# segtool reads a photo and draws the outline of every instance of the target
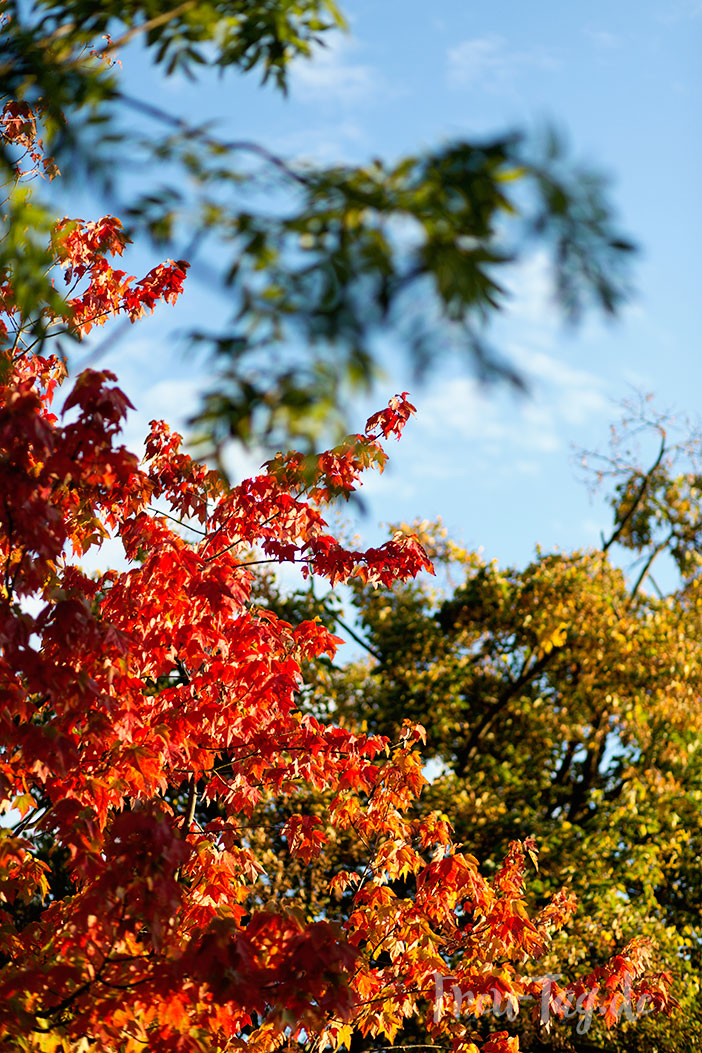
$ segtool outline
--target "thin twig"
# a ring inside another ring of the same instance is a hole
[[[156,515],[164,517],[174,522],[180,526],[196,533],[200,534],[204,537],[208,536],[206,532],[198,528],[192,526],[182,520],[167,513],[151,505],[147,507],[149,511],[153,511]]]
[[[648,574],[656,558],[667,546],[675,536],[673,530],[669,535],[653,549],[645,563],[629,595],[629,600],[632,601],[636,596],[640,587]]]
[[[168,22],[172,19],[186,12],[195,6],[195,0],[185,0],[181,4],[146,21],[129,29],[120,37],[113,41],[100,52],[101,56],[109,55],[123,47],[136,37]]]
[[[194,819],[195,810],[198,799],[197,787],[194,775],[189,790],[188,802],[183,825],[184,837],[188,833]]]
[[[253,154],[281,171],[289,178],[305,186],[310,186],[310,180],[296,171],[280,157],[253,140],[234,140],[227,142],[217,138],[184,120],[144,100],[118,91],[115,96],[119,101],[153,119],[184,132],[188,139],[196,139],[217,151],[228,152],[240,151]]]

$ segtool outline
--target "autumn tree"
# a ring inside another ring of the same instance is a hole
[[[426,756],[439,773],[422,797],[421,807],[449,814],[458,840],[494,868],[510,839],[534,831],[542,848],[530,892],[537,898],[567,884],[585,909],[554,943],[544,963],[584,961],[597,965],[635,931],[653,938],[662,965],[676,973],[681,1009],[672,1021],[650,1018],[615,1034],[573,1035],[573,1048],[678,1053],[702,1049],[698,1007],[702,974],[702,884],[699,861],[702,848],[702,768],[700,763],[702,670],[699,537],[702,520],[702,446],[696,434],[682,434],[645,404],[629,412],[611,453],[588,460],[610,490],[614,524],[597,550],[540,552],[527,567],[503,568],[452,542],[438,525],[415,526],[444,583],[413,581],[380,591],[355,585],[345,610],[335,598],[279,594],[271,581],[266,590],[272,609],[316,612],[333,629],[351,634],[363,658],[341,667],[323,663],[308,671],[307,707],[316,714],[331,714],[345,727],[393,736],[406,718],[427,727]],[[560,1049],[560,1033],[538,1039]]]
[[[218,473],[192,460],[163,422],[152,422],[142,463],[119,442],[129,402],[110,373],[85,370],[69,383],[57,413],[51,402],[68,378],[62,359],[35,353],[36,332],[79,335],[117,315],[135,321],[158,301],[178,297],[188,269],[184,261],[162,263],[139,281],[113,265],[127,246],[121,223],[111,215],[92,222],[61,220],[45,249],[55,286],[30,319],[16,295],[17,272],[3,272],[0,391],[0,724],[0,795],[4,817],[0,833],[0,1032],[3,1048],[29,1051],[252,1050],[350,1048],[356,1034],[387,1043],[418,1019],[436,1044],[468,1053],[514,1053],[519,1040],[493,1011],[528,1012],[540,1027],[566,1015],[617,1023],[623,1011],[669,1009],[669,975],[651,970],[651,945],[638,935],[595,970],[542,985],[537,967],[576,905],[564,890],[527,911],[524,872],[537,847],[531,839],[514,839],[497,869],[487,876],[457,842],[444,814],[420,810],[422,728],[407,721],[394,737],[355,732],[303,710],[304,672],[340,642],[319,619],[285,619],[257,598],[256,575],[260,565],[298,564],[306,577],[388,587],[432,568],[419,539],[401,530],[380,548],[352,551],[331,535],[322,514],[329,504],[354,492],[363,471],[385,464],[384,440],[399,435],[414,409],[403,394],[370,418],[363,432],[321,455],[279,454],[256,476],[230,489]],[[326,856],[329,881],[324,906],[301,911],[267,873],[265,864],[281,832],[298,869]],[[35,113],[13,102],[1,114],[5,137],[15,154],[15,184],[43,170],[50,175],[37,141]],[[122,567],[87,575],[80,560],[109,541],[122,553]],[[347,838],[363,846],[361,859],[342,870],[333,842]],[[324,804],[321,816],[306,805],[313,794]]]
[[[602,179],[571,160],[554,135],[538,142],[520,133],[500,134],[482,141],[458,140],[419,154],[360,165],[315,166],[274,154],[260,143],[220,138],[205,113],[197,127],[133,94],[127,69],[114,62],[129,43],[138,40],[164,78],[178,71],[196,79],[202,71],[249,72],[285,92],[292,62],[305,62],[346,23],[334,0],[191,0],[175,5],[97,0],[3,0],[5,20],[0,37],[0,96],[42,109],[43,134],[64,175],[114,197],[121,192],[131,229],[150,236],[173,257],[188,256],[192,278],[222,289],[230,314],[193,334],[198,346],[215,353],[218,377],[202,409],[200,430],[216,447],[230,436],[279,444],[292,435],[309,446],[319,432],[343,427],[351,392],[371,385],[378,371],[377,337],[390,333],[420,375],[449,353],[483,376],[504,378],[520,386],[524,378],[486,337],[488,322],[505,307],[507,268],[537,248],[550,256],[554,292],[566,316],[573,318],[592,304],[614,313],[626,292],[630,244],[620,233]],[[19,196],[6,208],[0,266],[15,270],[18,304],[42,337],[40,303],[52,294],[41,276],[47,267],[45,234],[53,224],[51,198],[45,194],[29,203]],[[137,158],[143,175],[137,194],[123,186],[119,175]]]

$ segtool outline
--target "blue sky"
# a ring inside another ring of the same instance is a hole
[[[368,513],[359,525],[367,540],[378,539],[376,523],[442,516],[452,535],[503,563],[528,561],[537,543],[566,549],[594,544],[609,521],[601,502],[591,501],[573,466],[571,446],[602,447],[619,412],[617,404],[638,390],[655,393],[657,405],[696,415],[702,388],[700,329],[702,214],[699,203],[702,22],[702,0],[525,4],[504,0],[482,5],[460,0],[351,0],[343,5],[351,24],[350,36],[339,35],[309,63],[297,63],[287,100],[250,77],[228,76],[194,85],[183,79],[160,80],[136,48],[124,54],[125,89],[190,119],[216,118],[221,135],[256,139],[284,156],[328,162],[391,158],[458,136],[478,136],[516,127],[538,129],[549,121],[565,132],[574,154],[609,175],[623,228],[642,247],[635,266],[636,296],[613,325],[591,317],[574,333],[563,327],[549,299],[544,258],[538,253],[512,273],[512,303],[493,336],[532,382],[532,396],[524,401],[497,389],[483,393],[469,376],[442,367],[423,388],[399,372],[358,410],[358,426],[395,391],[409,388],[419,412],[399,445],[393,444],[391,468],[364,488]],[[149,419],[159,415],[180,427],[197,404],[197,392],[207,380],[201,362],[184,362],[174,350],[173,330],[188,327],[214,308],[206,289],[188,281],[182,302],[139,324],[100,364],[115,370],[138,409],[128,427],[129,440],[135,444]],[[129,272],[156,262],[154,254],[136,245]],[[256,458],[233,455],[238,470],[255,466]]]

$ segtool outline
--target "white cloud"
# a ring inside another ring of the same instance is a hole
[[[613,50],[622,47],[622,38],[618,35],[605,30],[597,29],[585,29],[586,34],[597,48],[603,50]]]
[[[352,164],[369,151],[369,141],[367,131],[357,122],[350,119],[325,122],[309,126],[303,130],[282,138],[277,147],[281,154],[288,157],[294,157],[296,161],[325,165],[344,163]]]
[[[554,300],[552,268],[548,255],[545,250],[538,250],[513,267],[504,282],[509,295],[504,318],[521,326],[530,326],[530,339],[537,331],[549,334],[550,341],[559,324],[558,314],[554,307]]]
[[[563,420],[576,425],[586,422],[594,414],[606,411],[611,404],[604,390],[604,382],[598,377],[586,370],[572,367],[559,358],[542,351],[514,344],[508,348],[510,358],[527,379],[533,379],[533,387],[547,392],[546,400],[550,402],[552,398],[558,398],[558,413]]]
[[[504,38],[495,36],[465,40],[448,50],[448,81],[454,86],[465,86],[479,81],[497,77],[499,80],[504,77],[506,65]]]
[[[540,475],[542,471],[542,466],[537,459],[531,459],[519,458],[514,463],[514,470],[520,475],[530,476],[535,477]]]
[[[290,80],[292,95],[303,101],[313,102],[317,104],[326,102],[351,103],[366,99],[378,90],[378,79],[375,71],[371,66],[351,61],[349,55],[359,45],[348,37],[340,33],[326,37],[327,44],[316,48],[311,58],[301,58],[294,61],[291,67]]]
[[[508,433],[503,415],[496,400],[490,397],[476,380],[468,377],[457,377],[435,385],[431,391],[421,399],[421,413],[418,418],[418,427],[429,431],[435,436],[448,435],[467,440],[477,440],[482,444],[501,444]]]
[[[198,386],[191,378],[162,380],[136,393],[134,384],[123,384],[124,388],[136,408],[129,413],[123,433],[122,440],[127,447],[137,453],[141,453],[143,443],[149,431],[149,421],[164,419],[171,429],[187,436],[187,422],[194,414],[200,403],[200,394],[202,385]]]
[[[689,20],[693,20],[702,17],[702,0],[677,0],[677,2],[669,3],[663,5],[657,17],[661,22],[669,24]]]
[[[511,86],[513,79],[525,69],[557,70],[561,65],[560,60],[545,48],[538,47],[530,49],[511,49],[505,38],[498,35],[467,39],[450,48],[447,53],[447,79],[450,86],[456,88],[479,85],[493,91],[499,91]]]
[[[421,400],[421,411],[414,426],[425,435],[418,442],[428,445],[442,437],[450,437],[453,442],[469,443],[481,460],[519,465],[519,474],[538,474],[549,455],[566,451],[576,431],[598,417],[606,418],[612,409],[604,381],[586,370],[571,367],[559,357],[528,345],[514,343],[506,347],[511,360],[531,384],[532,394],[523,398],[506,396],[492,389],[487,390],[474,379],[459,376],[439,383]]]

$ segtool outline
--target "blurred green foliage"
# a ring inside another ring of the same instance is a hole
[[[456,141],[418,155],[355,166],[316,166],[289,161],[256,142],[226,142],[215,135],[205,113],[198,127],[130,93],[128,52],[124,72],[114,60],[132,40],[139,40],[165,78],[177,72],[193,77],[206,68],[251,72],[285,92],[292,62],[309,60],[314,50],[346,25],[332,0],[187,0],[173,6],[154,0],[113,3],[100,0],[7,0],[0,44],[0,95],[41,106],[44,142],[68,181],[88,177],[91,188],[110,197],[131,165],[139,165],[139,188],[124,205],[134,236],[146,233],[178,257],[189,256],[193,274],[222,291],[232,309],[228,321],[214,330],[202,325],[193,338],[217,357],[217,378],[202,408],[199,431],[215,449],[230,437],[279,445],[291,439],[312,444],[321,431],[343,431],[349,395],[369,387],[380,370],[379,338],[389,333],[419,375],[428,374],[440,359],[457,355],[481,376],[523,385],[523,376],[488,342],[488,321],[505,307],[508,268],[538,246],[550,256],[554,293],[567,317],[574,319],[592,303],[612,314],[626,293],[630,244],[618,231],[605,185],[596,174],[573,163],[554,134],[536,141],[514,133],[483,142]],[[3,216],[0,268],[25,275],[16,292],[28,319],[51,292],[34,247],[47,208],[36,188],[34,202]],[[11,169],[14,158],[6,150],[3,163]]]

